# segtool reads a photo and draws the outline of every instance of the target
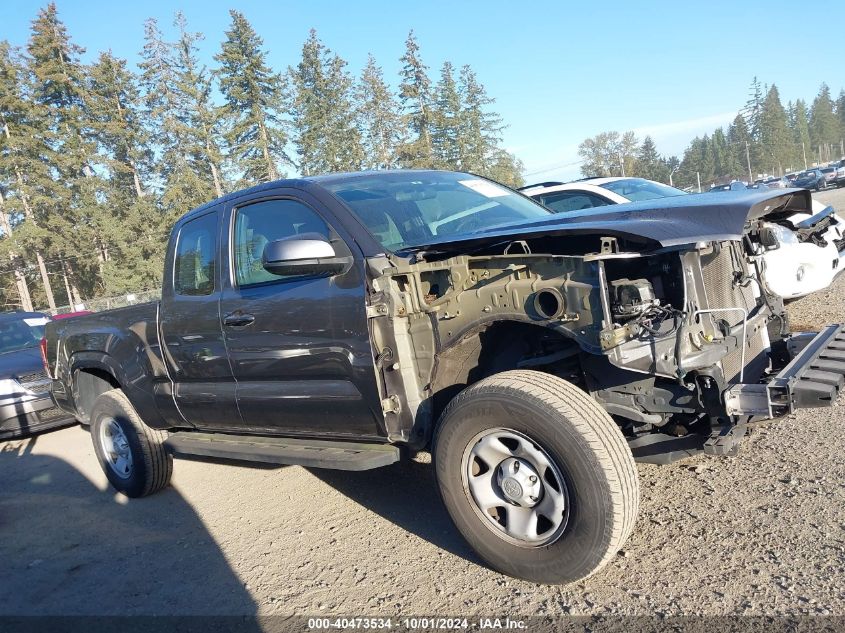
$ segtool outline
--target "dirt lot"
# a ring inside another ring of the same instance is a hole
[[[437,498],[430,466],[423,459],[365,473],[322,472],[298,467],[255,468],[196,461],[177,461],[172,487],[154,497],[130,502],[110,492],[95,460],[89,435],[78,426],[26,441],[0,444],[0,614],[330,614],[392,616],[419,614],[548,614],[845,614],[845,400],[833,408],[800,413],[755,432],[737,458],[699,458],[663,467],[641,465],[642,509],[635,532],[624,550],[607,568],[586,582],[562,588],[535,585],[507,578],[484,568],[456,533]],[[845,276],[826,292],[791,305],[794,321],[816,325],[845,318]],[[817,196],[845,210],[845,189]]]

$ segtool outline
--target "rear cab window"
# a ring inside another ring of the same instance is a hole
[[[180,229],[178,234],[174,260],[173,285],[176,294],[186,296],[204,296],[212,294],[215,290],[217,249],[216,245],[217,225],[217,212],[212,212],[186,222]]]

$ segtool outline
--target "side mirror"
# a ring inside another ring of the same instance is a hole
[[[264,252],[261,257],[261,264],[267,272],[282,276],[300,275],[305,276],[318,275],[322,276],[337,275],[347,271],[352,263],[352,257],[338,257],[331,244],[324,240],[316,239],[306,239],[288,238],[271,242],[264,247]]]
[[[345,272],[351,264],[351,257],[338,257],[330,243],[321,239],[304,239],[288,238],[274,241],[267,244],[264,249],[262,256],[262,265],[265,270],[275,275],[286,276],[324,276],[335,275]]]

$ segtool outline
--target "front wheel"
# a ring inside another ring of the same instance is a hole
[[[126,396],[121,390],[116,389],[102,394],[96,400],[92,409],[90,430],[96,455],[107,478],[114,488],[128,497],[142,497],[158,491],[169,483],[172,473],[172,457],[166,450],[163,443],[167,432],[150,428],[143,422]]]
[[[486,562],[506,574],[540,583],[569,583],[588,577],[608,563],[625,542],[633,528],[639,505],[639,483],[633,457],[622,434],[608,414],[584,392],[563,379],[536,371],[508,371],[485,379],[464,390],[449,405],[439,421],[434,444],[434,459],[437,479],[444,504],[460,532]]]

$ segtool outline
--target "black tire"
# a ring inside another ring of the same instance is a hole
[[[538,583],[563,584],[584,579],[599,570],[613,558],[632,532],[639,506],[639,480],[631,452],[620,430],[608,414],[587,394],[563,379],[536,371],[519,370],[500,373],[474,384],[455,397],[441,416],[434,440],[435,471],[442,499],[457,528],[472,547],[491,567],[506,574]],[[514,544],[501,535],[489,516],[485,520],[462,476],[465,456],[478,435],[490,429],[506,429],[516,431],[545,452],[562,474],[568,495],[568,514],[555,541],[539,546]]]
[[[116,389],[100,395],[95,401],[90,418],[91,424],[91,434],[96,454],[102,468],[112,486],[118,491],[131,498],[142,497],[155,493],[168,485],[172,475],[172,457],[163,446],[168,432],[150,428],[143,422],[122,390]],[[114,422],[122,432],[131,458],[131,464],[121,477],[112,465],[113,459],[107,453],[103,436],[104,432],[110,435],[108,427]]]

